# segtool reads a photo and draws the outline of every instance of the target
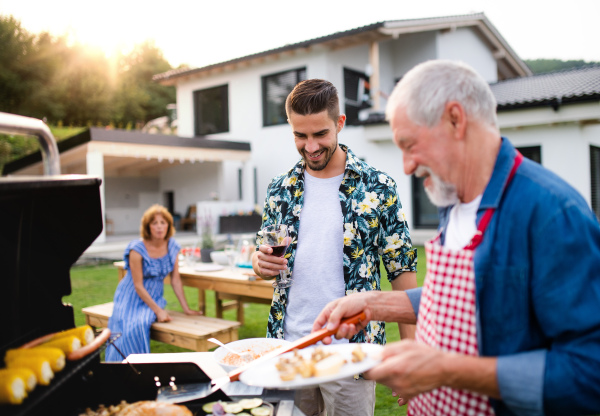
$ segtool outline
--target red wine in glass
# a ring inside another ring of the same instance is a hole
[[[288,229],[286,225],[282,224],[275,224],[264,227],[261,231],[263,239],[263,244],[267,245],[272,248],[272,255],[278,257],[283,257],[285,253],[290,240]],[[281,289],[289,287],[292,284],[291,277],[287,275],[287,271],[280,271],[279,276],[273,285]]]
[[[273,250],[272,255],[279,257],[283,257],[287,248],[287,245],[278,245],[276,246],[271,246],[272,250]]]

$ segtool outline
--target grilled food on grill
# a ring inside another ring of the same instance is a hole
[[[7,368],[20,368],[22,367],[31,369],[34,373],[37,379],[37,383],[41,385],[49,385],[55,373],[52,370],[48,359],[41,356],[35,356],[27,357],[19,356],[7,362]]]
[[[73,335],[66,335],[58,338],[53,338],[49,341],[43,343],[39,346],[48,347],[52,347],[61,349],[66,355],[81,348],[81,341],[77,336]]]
[[[24,380],[25,384],[26,391],[29,392],[33,391],[37,384],[37,379],[35,373],[31,369],[22,367],[14,368],[9,370],[16,373]],[[8,369],[2,369],[1,371],[8,371]]]
[[[151,401],[141,401],[129,404],[123,400],[119,405],[106,407],[101,405],[97,411],[95,411],[88,409],[79,416],[194,416],[190,410],[183,406],[161,402]]]
[[[67,336],[76,336],[80,341],[82,346],[87,345],[93,341],[95,337],[93,330],[90,325],[83,325],[81,326],[62,331],[54,334],[52,338],[53,340]]]
[[[26,384],[20,373],[9,369],[2,369],[0,372],[0,404],[20,404],[27,395],[26,388]]]
[[[48,359],[51,367],[52,371],[57,372],[63,369],[66,363],[65,354],[61,349],[50,347],[37,347],[33,348],[25,348],[11,349],[6,352],[4,359],[6,363],[19,357],[25,357],[40,356]]]

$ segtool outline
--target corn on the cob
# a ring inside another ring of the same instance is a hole
[[[87,345],[93,341],[95,337],[93,330],[90,325],[84,325],[77,327],[56,333],[51,339],[55,339],[67,336],[75,336],[79,338],[83,346]]]
[[[41,347],[12,349],[7,351],[5,355],[5,363],[17,357],[24,356],[26,357],[36,355],[42,356],[48,359],[53,372],[57,372],[63,369],[66,363],[65,354],[61,349],[53,347],[47,347],[39,346]]]
[[[23,378],[25,382],[25,387],[27,392],[31,392],[36,387],[37,383],[37,379],[34,372],[31,369],[23,367],[17,367],[19,368],[4,369],[0,371],[10,371],[15,372]]]
[[[0,372],[0,403],[5,404],[20,404],[27,395],[25,382],[21,375],[17,372],[9,369],[2,369]]]
[[[61,337],[52,339],[40,345],[40,347],[52,347],[61,349],[66,355],[81,348],[81,341],[77,336],[71,335]]]
[[[31,369],[34,373],[37,379],[38,384],[45,385],[49,385],[54,375],[49,362],[46,358],[39,356],[27,356],[29,357],[20,356],[8,361],[7,366],[9,369],[22,367]]]

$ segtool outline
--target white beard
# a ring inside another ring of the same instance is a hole
[[[454,205],[459,202],[455,186],[446,182],[442,181],[440,177],[433,173],[429,167],[419,166],[415,172],[416,177],[429,176],[431,183],[430,188],[426,187],[425,188],[426,193],[431,202],[436,206],[443,207]]]

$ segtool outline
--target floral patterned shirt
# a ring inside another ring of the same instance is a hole
[[[342,210],[344,235],[343,242],[343,266],[346,296],[353,293],[381,289],[379,268],[381,256],[391,282],[403,272],[416,271],[417,259],[416,249],[412,247],[408,226],[397,195],[395,182],[392,178],[361,161],[345,145],[340,145],[341,149],[347,153],[345,172],[339,191],[339,197]],[[270,224],[287,224],[292,240],[285,256],[288,260],[288,268],[286,273],[292,274],[301,212],[303,204],[305,161],[301,160],[288,172],[274,178],[268,188],[263,214],[261,229]],[[290,290],[276,288],[274,294],[268,321],[267,338],[284,338],[283,324],[286,313],[287,297]],[[363,331],[352,338],[350,342],[364,342],[385,344],[385,323],[373,320]],[[261,232],[257,232],[257,249],[262,243]]]

